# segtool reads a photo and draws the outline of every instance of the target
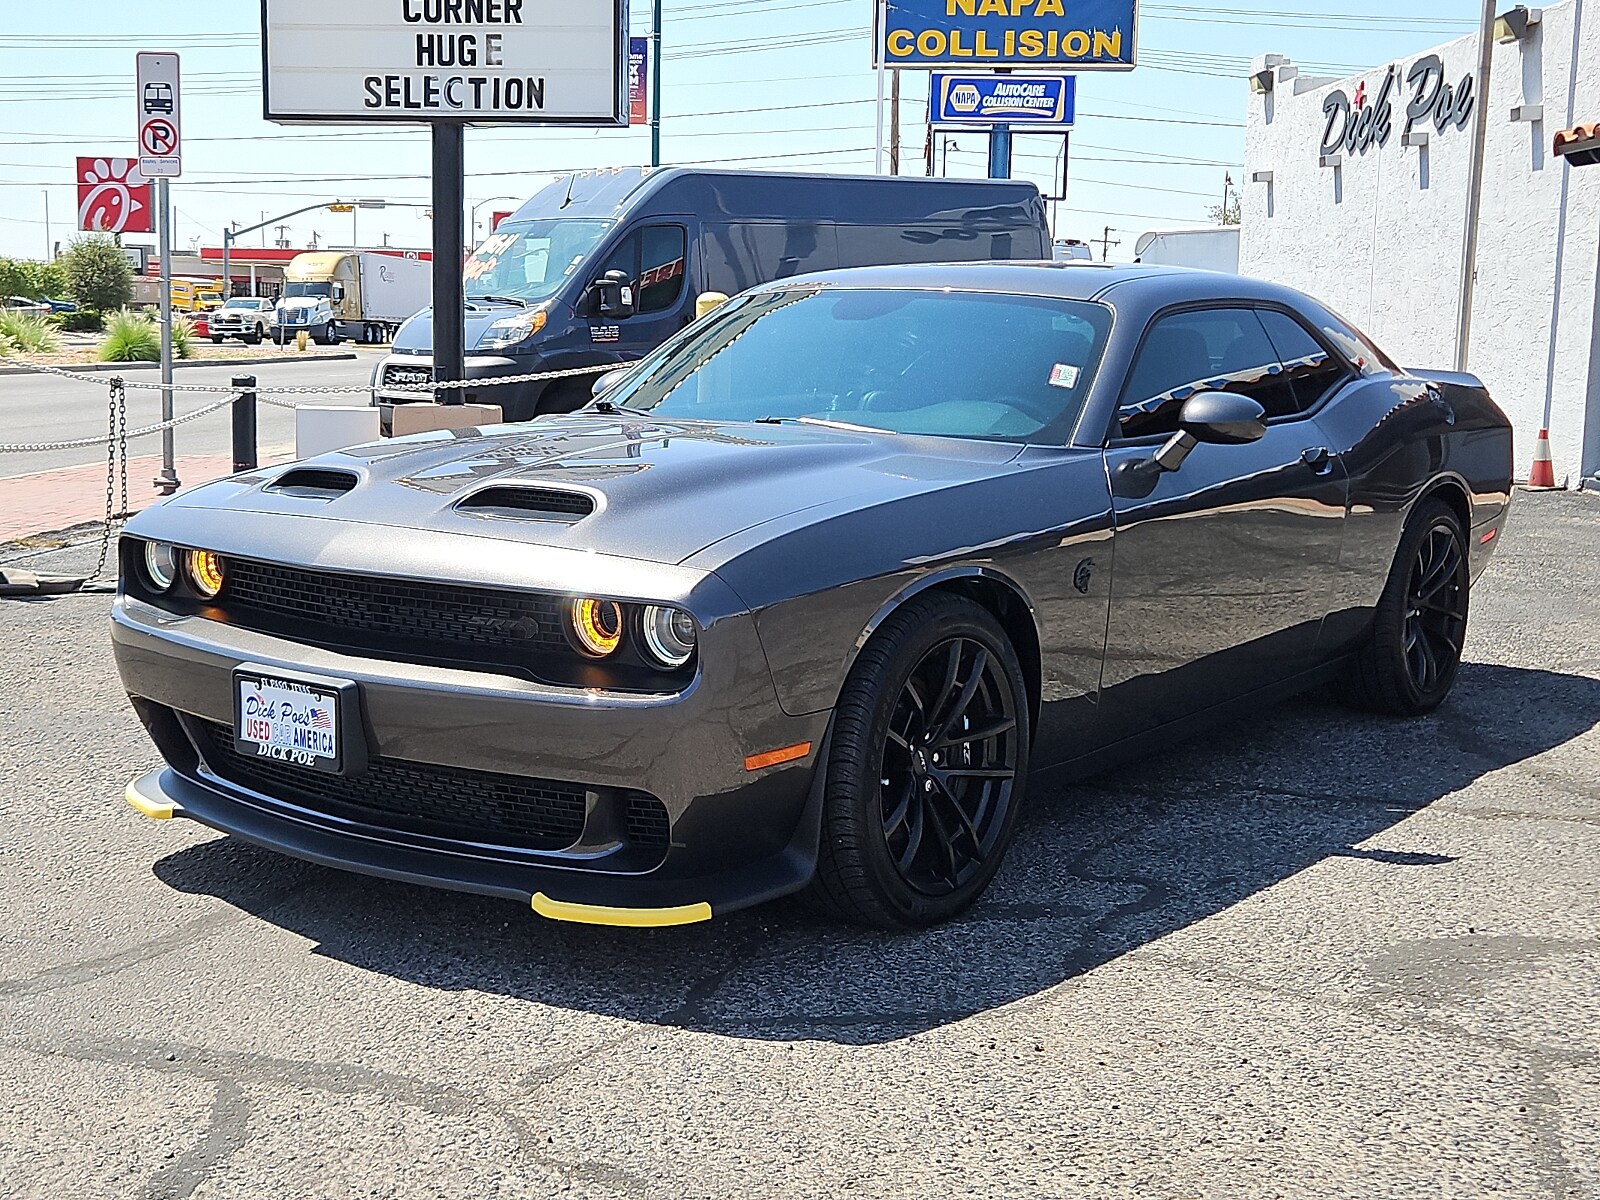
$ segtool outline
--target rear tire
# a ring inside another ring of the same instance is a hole
[[[843,920],[889,929],[922,928],[950,919],[971,905],[990,883],[1011,840],[1025,790],[1030,730],[1027,693],[1016,654],[1002,628],[986,610],[964,598],[937,591],[912,601],[890,616],[861,652],[846,681],[834,717],[826,770],[817,872],[802,898],[810,907]]]
[[[1371,632],[1334,686],[1338,697],[1355,708],[1395,716],[1420,716],[1437,708],[1449,694],[1458,672],[1469,612],[1470,582],[1465,534],[1458,515],[1444,502],[1430,498],[1420,502],[1408,521],[1375,613]]]

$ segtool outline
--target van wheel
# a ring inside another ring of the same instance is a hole
[[[572,379],[561,380],[553,384],[540,396],[534,412],[529,413],[527,419],[535,415],[567,413],[575,411],[587,404],[592,397],[593,380],[589,377],[579,377]]]

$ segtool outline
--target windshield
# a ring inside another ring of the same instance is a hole
[[[840,290],[819,285],[753,294],[664,346],[606,400],[661,417],[731,421],[810,418],[905,433],[1023,441],[1064,442],[1082,409],[1111,320],[1110,311],[1097,303],[1023,296],[922,290]]]
[[[507,297],[530,302],[542,301],[553,295],[612,226],[609,221],[586,219],[543,219],[502,226],[482,243],[463,267],[467,297]]]
[[[331,297],[331,282],[291,282],[286,284],[282,294],[283,298],[310,297]]]

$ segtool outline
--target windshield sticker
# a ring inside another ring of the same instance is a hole
[[[1080,368],[1074,365],[1057,363],[1052,368],[1048,381],[1050,386],[1060,388],[1070,389],[1076,387],[1080,374]]]

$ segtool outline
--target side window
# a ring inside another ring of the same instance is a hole
[[[1259,310],[1258,313],[1293,389],[1299,411],[1306,411],[1314,407],[1334,388],[1344,381],[1348,374],[1346,366],[1331,354],[1297,321],[1285,313],[1274,310]]]
[[[623,239],[605,258],[596,273],[596,278],[601,278],[611,271],[620,271],[625,274],[630,282],[636,281],[638,276],[639,233],[633,233]]]
[[[640,231],[641,249],[641,272],[638,278],[638,311],[642,313],[664,311],[676,303],[684,287],[686,256],[686,236],[683,227],[675,225],[650,226]]]
[[[1139,350],[1118,410],[1122,436],[1168,435],[1178,430],[1178,415],[1184,401],[1197,392],[1210,390],[1233,392],[1249,396],[1263,406],[1269,418],[1295,415],[1301,410],[1275,350],[1254,311],[1246,308],[1222,308],[1181,312],[1157,319],[1150,327]]]

